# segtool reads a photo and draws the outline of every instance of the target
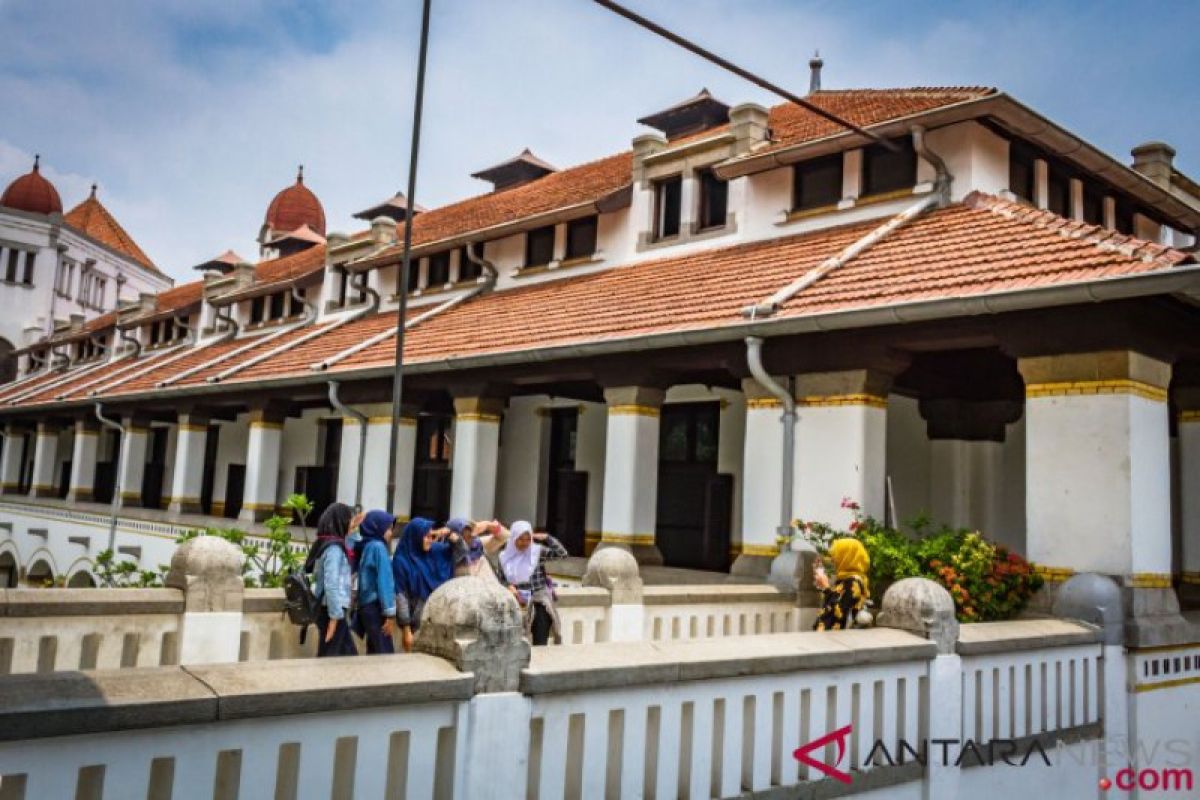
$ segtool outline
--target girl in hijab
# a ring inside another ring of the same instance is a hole
[[[465,547],[455,561],[454,577],[481,576],[494,577],[502,586],[507,586],[507,581],[503,579],[497,556],[507,541],[509,533],[498,521],[471,522],[461,518],[453,518],[446,523],[446,528],[452,532],[460,535]]]
[[[392,637],[393,621],[396,611],[395,592],[388,547],[395,517],[382,510],[374,510],[367,513],[359,525],[360,539],[353,545],[355,567],[358,574],[358,597],[357,632],[364,638],[368,655],[394,653]]]
[[[305,572],[314,574],[313,592],[319,603],[317,618],[318,642],[317,657],[358,655],[351,635],[348,619],[351,602],[351,567],[346,540],[353,514],[351,507],[341,503],[334,503],[323,512],[318,522],[316,539],[310,549],[304,568]]]
[[[867,575],[870,568],[869,555],[860,541],[851,537],[834,540],[828,552],[836,568],[835,581],[832,587],[819,563],[814,569],[814,586],[824,594],[823,606],[814,626],[814,630],[838,630],[853,627],[856,617],[869,597],[869,585]]]
[[[528,521],[517,521],[512,525],[509,539],[499,558],[505,577],[515,589],[518,601],[523,606],[526,632],[534,645],[546,645],[552,633],[556,643],[561,642],[560,625],[553,591],[543,562],[564,558],[569,553],[556,538],[544,532],[534,533]]]
[[[432,521],[418,516],[405,525],[391,565],[397,596],[397,620],[400,627],[404,652],[411,652],[414,632],[419,628],[421,616],[425,603],[434,590],[453,577],[455,562],[466,550],[462,537],[448,527],[434,530]]]

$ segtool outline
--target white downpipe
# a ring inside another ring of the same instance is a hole
[[[362,507],[362,489],[365,471],[365,463],[368,433],[368,416],[346,405],[340,400],[339,393],[340,385],[338,381],[330,380],[328,384],[328,396],[332,407],[344,416],[353,418],[358,420],[359,434],[359,449],[356,467],[356,477],[354,506],[357,510]]]
[[[361,273],[363,280],[359,288],[369,293],[371,300],[366,308],[338,320],[325,327],[314,330],[286,344],[255,356],[231,367],[206,380],[210,383],[218,383],[242,370],[262,362],[320,336],[363,318],[377,310],[380,302],[380,294],[366,285],[366,273]],[[312,321],[307,319],[300,325],[307,324]],[[315,307],[310,306],[315,312]]]
[[[752,336],[745,339],[747,350],[747,363],[753,378],[769,392],[781,401],[784,410],[782,418],[783,428],[783,449],[781,476],[781,496],[780,519],[777,529],[777,534],[780,538],[790,536],[793,509],[795,432],[796,415],[794,398],[791,392],[772,378],[768,373],[762,363],[762,351],[763,339]]]
[[[464,252],[472,263],[478,264],[484,269],[486,277],[484,282],[468,291],[448,300],[425,312],[404,322],[404,329],[408,330],[431,318],[484,293],[494,287],[497,275],[494,265],[481,257],[474,254],[470,245],[464,247]],[[401,327],[397,325],[372,336],[367,339],[333,355],[328,358],[310,365],[312,371],[321,371],[379,343],[397,335]]]
[[[123,489],[122,481],[125,473],[124,462],[128,455],[126,451],[126,432],[124,426],[116,421],[105,417],[103,413],[103,404],[99,401],[95,401],[95,415],[100,423],[105,426],[118,431],[118,453],[111,505],[110,519],[108,537],[108,550],[115,551],[115,536],[120,505]]]

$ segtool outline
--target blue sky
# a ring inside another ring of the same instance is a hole
[[[97,180],[102,198],[157,263],[176,278],[191,279],[190,266],[230,247],[249,257],[267,203],[304,162],[308,184],[324,202],[331,231],[358,228],[351,214],[390,195],[405,184],[419,0],[237,0],[108,0],[0,0],[0,183],[26,171],[36,151],[69,207]],[[1200,59],[1200,3],[1034,2],[901,3],[776,0],[629,0],[629,6],[802,93],[807,87],[807,60],[818,47],[825,60],[825,87],[985,84],[999,87],[1125,161],[1133,144],[1157,138],[1174,144],[1182,170],[1200,174],[1200,96],[1193,78]],[[728,103],[775,99],[611,15],[587,0],[435,0],[418,202],[430,207],[486,190],[468,174],[528,148],[563,167],[622,150],[639,131],[634,119],[707,87]]]

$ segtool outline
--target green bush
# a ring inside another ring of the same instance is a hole
[[[809,542],[824,556],[832,540],[848,537],[860,539],[871,558],[869,576],[872,593],[878,603],[889,584],[907,577],[925,577],[944,586],[954,600],[958,618],[962,623],[1011,619],[1022,610],[1032,595],[1042,584],[1042,579],[1021,556],[987,540],[980,532],[943,526],[935,529],[927,518],[921,517],[909,523],[912,535],[888,526],[862,513],[857,503],[845,498],[842,505],[853,513],[853,520],[844,532],[822,523],[796,521],[797,535]]]

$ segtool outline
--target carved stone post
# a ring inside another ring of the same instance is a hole
[[[179,545],[173,555],[165,583],[166,587],[181,589],[184,594],[184,613],[180,628],[179,663],[183,665],[193,664],[237,662],[239,657],[244,586],[242,575],[243,553],[236,545],[216,536],[198,536]]]
[[[645,612],[643,601],[643,585],[637,561],[631,553],[621,548],[612,547],[598,550],[590,557],[582,582],[585,587],[598,587],[609,591],[611,598],[609,613],[609,641],[639,641],[643,639]]]

